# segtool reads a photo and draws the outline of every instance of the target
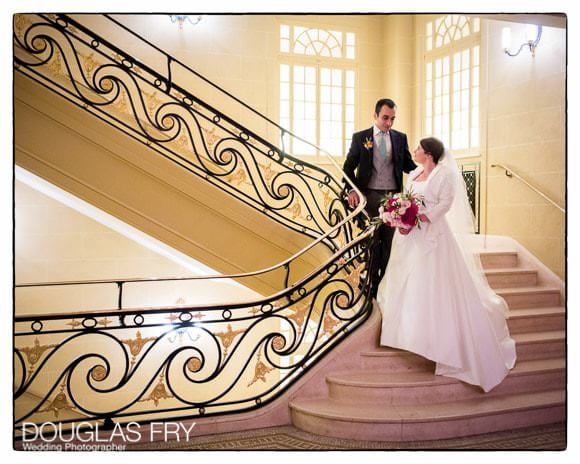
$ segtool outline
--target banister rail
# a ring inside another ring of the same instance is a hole
[[[359,215],[367,216],[364,208],[366,201],[364,196],[352,181],[344,173],[332,155],[323,149],[287,131],[276,123],[192,69],[131,30],[108,15],[104,15],[107,19],[150,47],[163,54],[167,59],[170,73],[171,62],[178,63],[190,72],[228,97],[233,99],[278,129],[315,148],[326,156],[349,185],[358,192],[362,200],[355,210],[351,211],[345,218],[320,235],[311,243],[287,259],[271,267],[250,272],[219,276],[205,276],[186,278],[146,279],[136,279],[120,278],[92,281],[43,282],[33,283],[22,283],[15,286],[21,288],[47,286],[57,286],[84,285],[117,283],[119,291],[119,310],[121,306],[121,295],[124,283],[141,282],[216,279],[235,279],[260,275],[287,266],[321,242],[330,240],[338,234],[344,226],[348,225]],[[53,19],[40,15],[45,21],[52,21],[59,31],[69,33],[71,28],[77,35],[79,30],[89,37],[82,42],[88,42],[90,37],[91,50],[97,50],[105,46],[113,52],[121,62],[124,70],[135,73],[134,67],[138,62],[138,67],[150,73],[155,79],[155,84],[158,88],[162,81],[167,82],[166,92],[175,87],[181,94],[189,95],[191,99],[199,103],[229,122],[234,123],[232,119],[218,111],[198,97],[188,94],[187,90],[180,86],[176,82],[164,77],[145,63],[133,59],[119,47],[107,40],[95,34],[82,24],[67,15],[59,14]],[[316,170],[322,171],[319,167],[311,165],[284,153],[284,158]],[[22,40],[15,35],[16,43],[25,49],[27,33]],[[257,135],[248,131],[252,138],[260,139]],[[47,34],[40,35],[46,41]],[[298,174],[306,168],[302,167]],[[24,62],[17,58],[17,62]],[[325,172],[324,176],[331,176]],[[269,144],[270,148],[277,149]],[[32,38],[27,40],[32,43]],[[262,139],[262,143],[268,143]],[[28,29],[33,30],[33,26]]]
[[[335,227],[313,241],[305,247],[287,259],[275,265],[259,270],[243,273],[223,275],[210,275],[186,277],[139,278],[124,278],[63,281],[35,282],[14,284],[15,288],[47,287],[58,286],[87,285],[118,284],[118,309],[122,309],[122,299],[123,285],[130,283],[159,282],[180,281],[193,281],[208,280],[231,279],[238,279],[255,276],[268,273],[283,268],[285,269],[285,287],[291,287],[295,284],[288,285],[288,276],[290,272],[290,264],[313,248],[344,225],[352,220],[361,209],[360,203],[354,212],[335,226]]]
[[[170,75],[171,63],[173,62],[180,65],[189,72],[195,75],[211,86],[230,98],[234,100],[246,108],[259,117],[276,127],[282,132],[288,134],[292,137],[316,149],[321,151],[333,161],[330,154],[311,142],[296,135],[286,129],[232,94],[204,76],[189,66],[185,64],[140,35],[123,24],[111,16],[111,13],[102,15],[133,36],[156,50],[167,58],[168,64],[168,75]],[[70,17],[67,19],[79,27],[84,27]],[[183,91],[184,89],[179,89]]]
[[[319,167],[294,157],[197,96],[188,92],[171,71],[172,63],[180,65],[191,77],[188,84],[197,78],[261,119],[279,133],[277,138],[280,144],[285,134],[311,146],[326,156],[334,167],[342,174],[342,169],[330,153],[285,129],[169,55],[165,54],[169,68],[165,77],[148,65],[134,58],[67,15],[35,15],[41,22],[32,23],[25,15],[17,15],[14,38],[15,46],[15,69],[21,72],[143,143],[163,156],[286,226],[311,237],[318,237],[348,214],[344,206],[344,183]],[[327,236],[326,242],[332,252],[340,248],[334,241],[342,232],[347,242],[351,232],[346,230]],[[363,208],[357,208],[350,216],[366,215]],[[358,191],[352,180],[344,177],[345,184]],[[135,40],[144,41],[145,46],[156,47],[134,33]],[[118,25],[111,18],[107,18],[114,25]],[[116,114],[123,110],[122,118]],[[70,83],[62,81],[63,75]]]
[[[286,130],[194,71],[190,73],[260,118],[279,133],[279,142],[274,144],[181,85],[176,66],[187,67],[164,52],[167,75],[161,74],[66,15],[15,15],[14,46],[15,70],[148,146],[152,150],[290,228],[313,238],[310,244],[282,262],[265,269],[232,275],[144,279],[122,279],[27,283],[16,284],[17,289],[43,286],[113,284],[118,285],[118,309],[14,315],[14,360],[15,436],[22,438],[24,421],[40,424],[49,421],[72,426],[77,419],[102,424],[198,417],[256,409],[274,399],[368,317],[372,308],[371,275],[375,260],[376,226],[370,225],[364,209],[366,199],[347,176],[345,183],[359,192],[361,203],[350,212],[344,204],[344,184],[323,169],[296,158],[278,147],[286,134],[318,149],[344,175],[340,166],[328,152]],[[147,308],[123,308],[123,285],[142,282],[243,278],[283,270],[281,289],[259,299],[210,305],[162,306]],[[293,262],[315,247],[324,247],[333,253],[302,276],[289,280]],[[307,213],[299,214],[301,205]]]
[[[293,286],[259,301],[221,305],[171,308],[131,309],[74,313],[23,315],[14,317],[15,333],[14,359],[15,437],[22,438],[25,431],[23,424],[52,422],[60,424],[65,431],[76,422],[104,424],[188,418],[227,414],[255,409],[273,400],[343,338],[366,320],[372,307],[370,289],[375,233],[370,227],[329,260]]]
[[[195,75],[217,90],[238,103],[269,124],[277,128],[280,132],[281,143],[283,143],[285,134],[315,149],[325,156],[343,177],[344,181],[353,189],[358,193],[360,198],[366,203],[366,198],[350,178],[344,172],[341,165],[337,163],[334,156],[325,149],[294,133],[276,122],[226,90],[181,61],[171,55],[112,17],[111,14],[104,14],[105,17],[138,39],[166,56],[168,63],[168,73],[170,76],[170,71],[171,63],[177,63],[189,72]],[[291,159],[298,160],[285,151],[284,151]],[[183,92],[187,92],[187,90],[181,87],[177,87]],[[73,20],[66,15],[63,15],[70,21]],[[75,21],[76,27],[80,27],[79,23]],[[168,82],[172,82],[170,78]],[[178,84],[171,84],[176,86]]]
[[[513,177],[517,179],[525,185],[530,189],[543,198],[563,213],[566,214],[566,209],[561,206],[547,195],[540,190],[510,168],[502,164],[495,163],[491,165],[492,168],[495,167],[505,170],[505,175],[510,178]]]

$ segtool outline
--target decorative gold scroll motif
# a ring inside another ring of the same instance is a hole
[[[67,325],[71,326],[74,329],[82,325],[82,323],[73,318],[71,321],[66,324]]]
[[[27,29],[31,22],[24,14],[18,14],[14,15],[14,28],[16,33],[20,38],[23,34],[23,30]]]
[[[259,380],[262,380],[265,384],[266,380],[266,375],[274,369],[272,366],[268,366],[261,361],[261,352],[258,353],[258,358],[256,363],[254,377],[252,381],[248,384],[248,388],[249,387]]]
[[[327,189],[326,188],[323,192],[324,210],[327,210],[331,203],[333,199],[330,194],[329,190]]]
[[[153,117],[156,110],[163,102],[163,101],[158,98],[157,97],[157,92],[153,92],[153,94],[150,94],[146,92],[142,92],[144,93],[146,97],[147,107],[150,115]]]
[[[49,69],[51,73],[57,76],[64,75],[64,74],[62,70],[62,65],[61,56],[59,51],[55,49],[54,54],[52,59],[48,65],[48,69]]]
[[[164,399],[169,399],[175,397],[168,392],[164,382],[164,374],[162,373],[159,378],[159,380],[151,392],[148,396],[141,399],[140,402],[153,401],[156,408],[159,404],[159,400]]]
[[[213,147],[216,142],[220,139],[220,136],[215,133],[215,127],[212,127],[209,131],[206,127],[201,126],[202,131],[205,133],[205,139],[207,146],[209,152],[213,151]]]
[[[291,316],[289,316],[295,323],[297,327],[298,331],[298,336],[300,336],[304,328],[304,321],[309,308],[309,304],[304,304],[300,306],[295,305],[293,309],[295,313]]]
[[[64,380],[60,387],[60,391],[55,396],[53,400],[48,404],[46,408],[37,410],[38,413],[47,412],[53,412],[58,419],[60,411],[67,410],[75,410],[74,406],[70,403],[66,394],[64,391],[65,389],[65,385]]]
[[[289,210],[292,214],[292,219],[296,219],[299,215],[300,217],[302,212],[301,210],[301,207],[298,201],[297,200],[294,204]]]
[[[244,332],[244,330],[239,330],[233,331],[230,323],[229,325],[228,323],[226,332],[221,332],[214,334],[221,339],[224,350],[224,358],[227,354],[228,349],[233,341],[236,336]]]
[[[202,361],[198,358],[197,357],[193,357],[188,360],[188,361],[186,365],[189,371],[192,372],[198,372],[202,365]]]
[[[269,183],[270,183],[272,179],[277,173],[275,170],[273,170],[270,162],[268,165],[260,164],[259,162],[259,165],[262,169],[262,173],[264,176],[265,180]]]
[[[18,349],[26,355],[27,360],[30,364],[29,369],[30,374],[34,369],[34,365],[39,361],[45,351],[59,346],[54,344],[46,345],[41,345],[39,339],[36,337],[34,341],[34,345],[31,347],[25,347]]]
[[[81,55],[81,60],[83,63],[83,68],[84,68],[87,79],[89,79],[93,72],[96,68],[102,65],[102,63],[98,62],[95,58],[93,53],[92,53],[86,57]]]
[[[136,358],[140,353],[142,349],[148,342],[156,340],[156,337],[152,337],[142,338],[141,332],[137,330],[136,338],[132,339],[120,340],[129,347],[130,352],[132,356],[131,365],[134,365],[136,361]]]
[[[326,336],[332,335],[333,331],[334,333],[334,329],[339,323],[340,325],[340,321],[332,317],[333,316],[329,313],[331,312],[326,312],[323,321],[323,335],[328,335]]]
[[[106,317],[105,318],[98,320],[98,324],[102,326],[106,327],[111,323],[114,321],[110,320]]]

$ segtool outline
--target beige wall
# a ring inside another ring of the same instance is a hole
[[[413,131],[413,119],[417,110],[415,100],[416,81],[415,76],[415,15],[383,15],[382,32],[384,37],[383,56],[384,63],[382,71],[382,93],[385,97],[392,98],[398,105],[396,122],[394,128],[406,133],[411,147],[415,144],[415,135]]]
[[[355,63],[359,87],[356,104],[356,129],[370,128],[375,101],[385,93],[384,61],[385,57],[383,42],[385,35],[384,15],[289,15],[204,15],[203,20],[196,26],[185,23],[182,30],[170,21],[167,15],[116,15],[117,19],[207,78],[274,120],[278,120],[279,78],[279,27],[281,23],[300,24],[314,27],[347,29],[356,33],[358,55]],[[220,101],[218,109],[239,118],[251,129],[255,127],[263,134],[265,125],[261,123],[247,111],[240,110],[237,105],[230,105],[216,92],[196,79],[186,78],[186,74],[175,67],[173,71],[176,82],[187,82],[188,88],[197,89],[208,97],[208,101]],[[165,73],[166,65],[161,56],[129,43],[127,37],[105,24],[98,16],[83,16],[76,18],[102,33],[111,36],[111,31],[115,30],[115,39],[128,44],[128,50],[148,60],[157,59],[159,72]],[[267,136],[273,141],[278,142],[278,134],[270,130]]]
[[[506,57],[501,48],[501,28],[507,24],[512,25],[514,38],[523,33],[523,25],[482,19],[481,58],[489,60],[482,77],[482,154],[473,159],[482,163],[482,199],[481,224],[482,232],[512,236],[528,248],[558,275],[564,276],[564,218],[541,198],[498,170],[488,167],[494,163],[506,163],[563,206],[565,193],[565,51],[565,30],[545,27],[535,59],[525,50],[516,58]],[[347,26],[357,33],[358,55],[357,65],[359,88],[357,102],[357,129],[364,129],[372,123],[372,109],[377,98],[388,95],[400,105],[396,128],[408,133],[411,149],[421,136],[419,87],[421,78],[417,64],[421,57],[419,44],[423,33],[416,27],[421,23],[419,15],[281,16],[277,15],[206,15],[196,27],[186,23],[181,30],[164,15],[122,15],[117,18],[210,79],[275,120],[278,115],[278,29],[280,23],[290,21],[328,28]],[[159,59],[159,70],[163,71],[165,64]],[[176,78],[184,75],[176,71]]]
[[[150,278],[194,276],[194,272],[158,253],[17,180],[15,186],[15,279],[17,284],[52,281],[93,280],[124,278]],[[258,295],[233,283],[204,281],[203,282],[128,284],[124,292],[124,307],[168,306],[175,305],[214,303],[247,299]],[[117,302],[116,284],[73,287],[47,287],[35,289],[15,289],[17,314],[73,311],[84,309],[115,309]]]
[[[503,53],[501,45],[502,27],[511,26],[515,49],[516,38],[524,39],[524,25],[497,21],[488,21],[489,43],[487,121],[488,125],[487,144],[487,164],[501,163],[511,168],[562,206],[565,206],[566,176],[565,125],[566,34],[564,29],[544,27],[540,44],[534,57],[525,49],[516,57],[509,57]],[[487,233],[512,236],[527,248],[560,277],[565,277],[565,252],[564,215],[517,180],[506,177],[500,169],[488,167],[487,222]]]

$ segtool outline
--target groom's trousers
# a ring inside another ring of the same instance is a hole
[[[375,265],[371,272],[371,292],[372,296],[376,296],[378,286],[385,272],[389,260],[395,228],[384,224],[380,226],[378,233],[379,235],[377,242],[375,252],[376,254]],[[385,197],[388,193],[396,193],[398,190],[382,190],[364,189],[363,192],[367,199],[367,203],[365,209],[371,218],[378,216],[378,209],[380,205],[380,200]]]

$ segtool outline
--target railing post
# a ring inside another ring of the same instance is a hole
[[[122,308],[122,302],[123,286],[124,282],[122,281],[117,281],[116,283],[118,287],[119,291],[118,298],[118,309],[121,310]]]
[[[284,144],[285,142],[284,140],[284,136],[285,132],[286,132],[284,128],[281,128],[281,143],[282,151],[285,155],[286,151]]]
[[[169,96],[171,90],[172,84],[171,65],[172,60],[171,56],[167,55],[167,66],[168,70],[167,77],[167,87],[166,92]]]
[[[115,427],[115,423],[110,416],[106,416],[104,419],[102,427],[103,430],[113,430]]]
[[[287,263],[283,266],[285,270],[284,287],[285,288],[289,287],[288,286],[289,277],[290,269],[290,263]]]

